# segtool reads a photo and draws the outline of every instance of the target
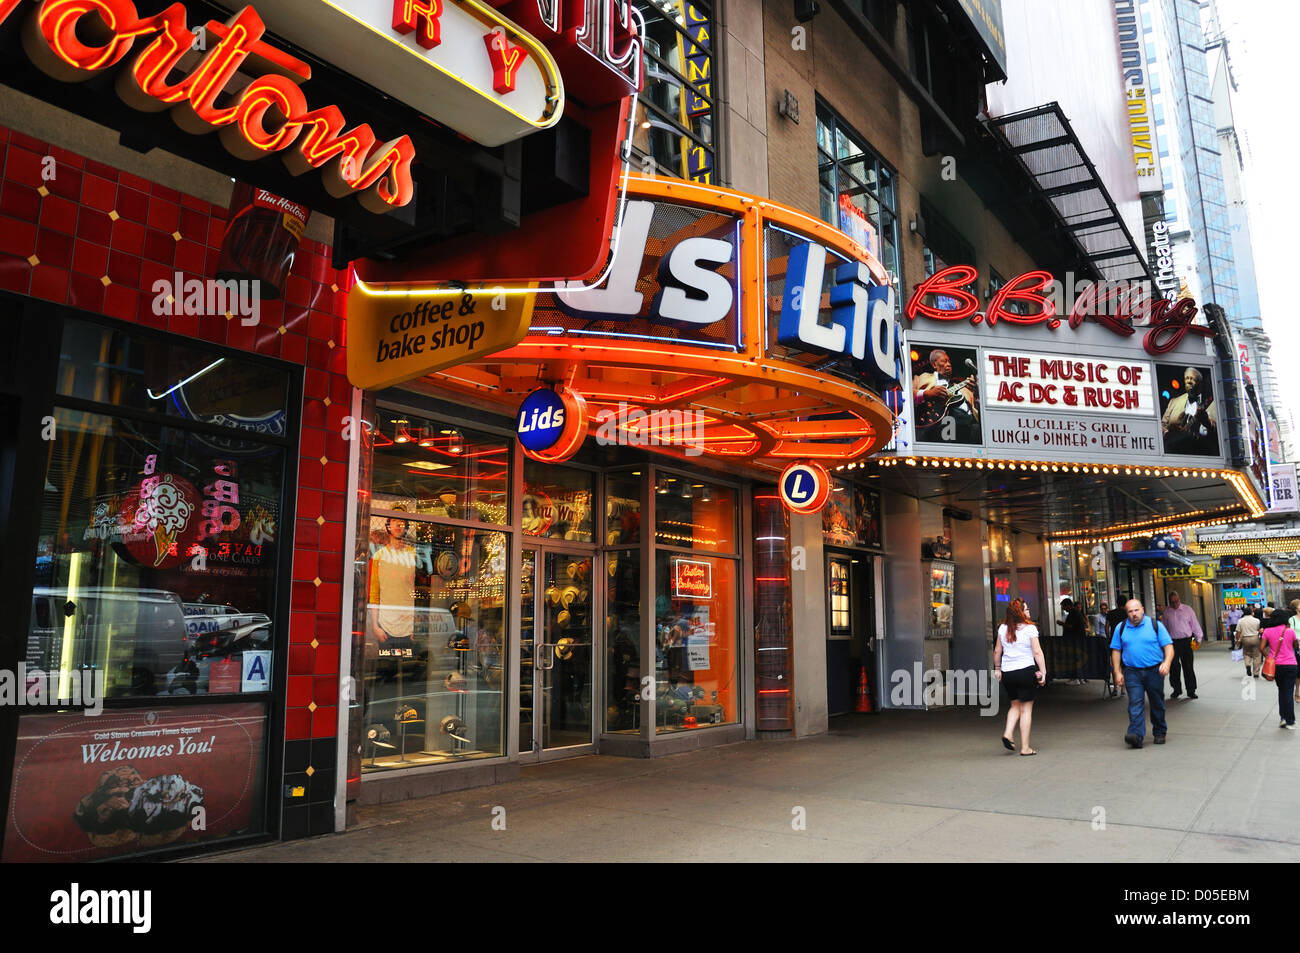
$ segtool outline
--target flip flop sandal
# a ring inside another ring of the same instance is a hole
[[[1020,752],[1020,756],[1032,756],[1038,753],[1036,750],[1028,750]]]
[[[1002,736],[1001,740],[1005,748],[1010,751],[1014,751],[1015,747],[1014,743],[1008,738],[1006,736]]]

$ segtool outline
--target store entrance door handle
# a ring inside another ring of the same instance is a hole
[[[534,660],[536,668],[540,670],[553,670],[555,658],[554,651],[556,645],[553,643],[547,643],[543,642],[541,645],[542,652],[536,654]]]

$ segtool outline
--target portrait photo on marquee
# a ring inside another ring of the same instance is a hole
[[[915,404],[915,432],[917,442],[957,443],[979,445],[982,441],[978,371],[978,356],[975,349],[938,346],[914,342],[910,354],[912,365],[912,394]]]
[[[1218,408],[1214,398],[1212,369],[1207,366],[1175,364],[1157,364],[1158,393],[1160,404],[1162,437],[1165,453],[1196,456],[1215,456],[1219,454],[1219,443],[1217,418]]]

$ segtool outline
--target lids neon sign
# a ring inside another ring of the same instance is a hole
[[[251,162],[277,152],[293,176],[314,169],[320,170],[326,190],[337,199],[353,195],[369,210],[380,214],[409,203],[414,195],[411,168],[416,153],[408,135],[378,145],[370,126],[363,123],[344,132],[345,117],[335,105],[310,110],[299,84],[312,78],[310,65],[261,41],[267,27],[256,11],[247,6],[224,24],[210,20],[203,29],[218,40],[187,75],[173,82],[172,75],[188,52],[198,47],[198,36],[187,27],[185,7],[178,2],[151,16],[141,18],[131,0],[45,0],[25,23],[21,43],[34,64],[50,77],[65,82],[81,82],[125,62],[139,39],[153,37],[116,78],[116,92],[130,107],[146,113],[169,109],[178,127],[198,136],[218,130],[223,146],[234,156]],[[216,105],[239,70],[255,68],[265,70],[222,106]],[[99,46],[83,42],[78,27],[93,20],[101,21]],[[0,23],[17,7],[13,2],[0,4]]]
[[[955,321],[969,318],[972,325],[986,324],[992,328],[1001,321],[1022,326],[1044,324],[1053,331],[1063,323],[1045,289],[1053,282],[1052,274],[1043,270],[1027,272],[1009,281],[997,291],[985,312],[978,312],[978,298],[966,288],[977,278],[977,269],[968,265],[954,265],[935,273],[917,286],[905,308],[906,317],[914,322],[919,316],[942,321]],[[1208,326],[1191,324],[1199,310],[1190,297],[1171,302],[1163,298],[1153,298],[1124,287],[1091,284],[1075,300],[1067,319],[1071,330],[1090,319],[1118,335],[1128,337],[1135,333],[1134,321],[1149,321],[1149,329],[1143,339],[1143,347],[1149,354],[1158,355],[1174,350],[1188,332],[1211,338],[1215,332]],[[926,303],[923,299],[930,294],[940,295],[957,302],[956,307],[942,308]],[[1009,309],[1014,301],[1037,309],[1027,314]]]

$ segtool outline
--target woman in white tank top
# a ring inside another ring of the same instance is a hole
[[[1005,621],[999,628],[994,658],[996,676],[1006,691],[1010,702],[1002,743],[1007,750],[1015,751],[1014,733],[1019,723],[1021,742],[1021,755],[1033,755],[1038,752],[1029,745],[1032,720],[1032,708],[1038,688],[1045,683],[1045,662],[1039,642],[1039,630],[1030,620],[1023,599],[1014,599],[1009,606]]]

